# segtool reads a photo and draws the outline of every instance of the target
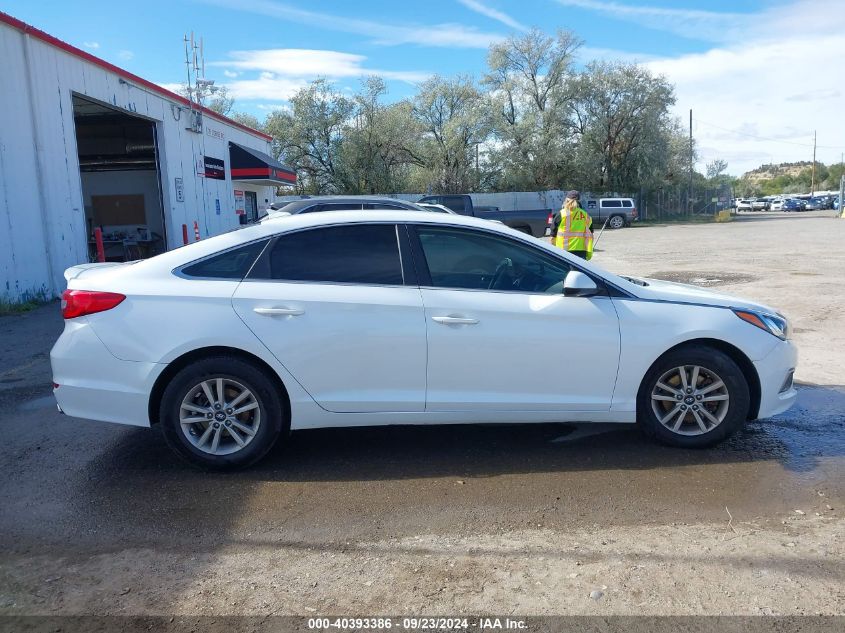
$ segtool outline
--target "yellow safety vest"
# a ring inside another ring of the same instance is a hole
[[[555,245],[567,251],[585,251],[587,260],[591,259],[593,252],[593,235],[590,229],[592,222],[591,217],[582,208],[574,208],[571,213],[564,211],[555,241]]]

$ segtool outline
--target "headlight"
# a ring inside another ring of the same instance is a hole
[[[757,312],[738,310],[733,311],[741,319],[774,335],[783,340],[787,339],[791,333],[789,328],[789,324],[786,318],[780,315]]]

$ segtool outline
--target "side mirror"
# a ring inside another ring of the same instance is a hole
[[[596,295],[599,291],[597,284],[587,275],[577,270],[572,270],[567,275],[564,281],[564,296],[588,297]]]

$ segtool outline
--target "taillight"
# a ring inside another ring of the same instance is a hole
[[[552,225],[553,219],[553,213],[550,212],[548,215],[547,221],[547,225],[550,226]]]
[[[68,319],[109,310],[121,303],[126,298],[123,294],[97,291],[75,290],[67,289],[62,295],[62,315],[64,319]]]

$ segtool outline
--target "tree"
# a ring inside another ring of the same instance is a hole
[[[228,116],[233,120],[241,124],[256,130],[263,131],[264,125],[257,117],[251,114],[240,112],[232,112]]]
[[[706,177],[711,180],[714,180],[724,173],[728,166],[728,162],[721,159],[715,159],[706,165]]]
[[[290,100],[292,107],[290,111],[276,111],[270,114],[265,123],[265,131],[274,137],[273,146],[274,154],[296,170],[300,177],[297,187],[303,193],[320,194],[345,192],[347,184],[343,167],[339,159],[339,150],[343,140],[343,132],[355,108],[354,102],[334,90],[326,80],[320,78],[297,92]]]
[[[362,88],[354,97],[355,109],[353,122],[345,132],[341,151],[347,177],[347,190],[351,193],[374,193],[404,190],[407,180],[409,165],[423,165],[423,159],[418,153],[420,129],[413,117],[411,104],[406,101],[388,105],[382,104],[381,100],[387,92],[386,84],[380,77],[370,77],[362,81]]]
[[[494,156],[504,174],[504,180],[508,188],[523,189],[557,188],[561,185],[564,164],[571,146],[569,141],[570,127],[566,115],[566,107],[573,94],[567,85],[575,53],[582,42],[572,33],[564,30],[558,30],[556,37],[549,37],[536,28],[519,37],[511,37],[501,43],[492,45],[486,58],[489,71],[482,82],[490,90],[493,107],[493,127],[497,138],[500,142]]]
[[[430,188],[441,193],[459,193],[473,190],[479,176],[474,167],[477,146],[486,140],[490,132],[489,105],[470,77],[458,77],[450,80],[436,76],[423,83],[413,101],[413,115],[424,133],[421,148],[421,160]]]
[[[200,103],[205,107],[218,113],[224,116],[228,115],[232,111],[235,101],[234,97],[230,97],[227,86],[213,86],[204,90],[198,95],[196,90],[185,87],[180,88],[177,93],[184,97]]]
[[[677,175],[679,165],[673,164],[684,151],[679,140],[678,124],[669,117],[668,110],[675,100],[672,86],[662,77],[656,76],[641,66],[616,62],[592,62],[579,76],[575,82],[576,93],[570,104],[572,117],[578,142],[578,157],[575,174],[581,186],[600,191],[623,191],[633,189],[650,180],[660,181],[668,174]]]

